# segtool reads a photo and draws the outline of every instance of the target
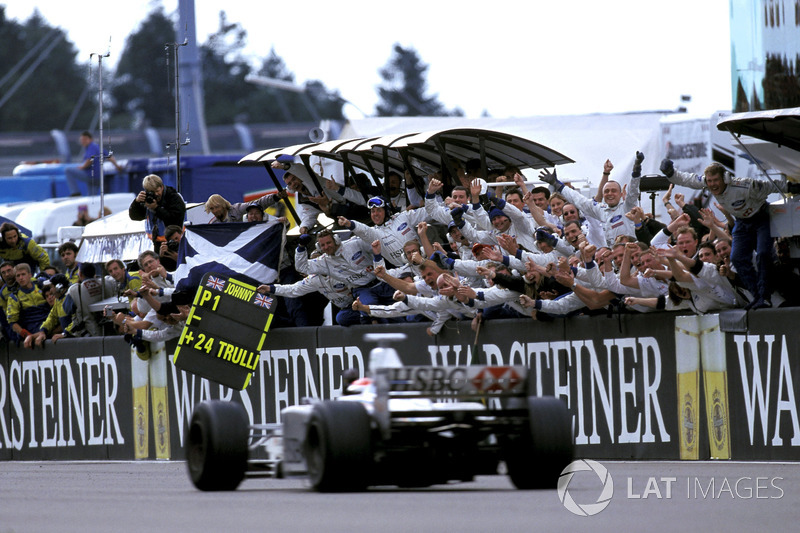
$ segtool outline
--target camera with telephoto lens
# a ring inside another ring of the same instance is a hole
[[[145,203],[151,203],[156,202],[156,197],[154,192],[152,191],[145,191]]]
[[[170,240],[166,242],[166,245],[168,250],[173,252],[177,252],[179,248],[179,241]]]

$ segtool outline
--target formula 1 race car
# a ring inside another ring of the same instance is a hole
[[[242,405],[221,401],[205,401],[195,407],[185,441],[190,479],[199,490],[234,490],[245,477],[308,477],[313,488],[320,491],[352,491],[374,486],[422,487],[454,481],[470,481],[477,475],[497,474],[501,460],[511,481],[518,489],[555,488],[561,471],[572,461],[574,445],[569,412],[558,398],[529,396],[528,370],[521,366],[404,367],[393,348],[381,345],[370,353],[371,378],[358,380],[349,387],[349,393],[334,400],[311,401],[282,409],[282,424],[250,425]],[[401,334],[368,334],[365,339],[381,343],[406,337]],[[264,460],[255,456],[266,453]]]

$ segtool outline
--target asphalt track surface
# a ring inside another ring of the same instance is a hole
[[[0,533],[45,532],[238,532],[242,531],[357,532],[491,531],[502,532],[563,531],[623,532],[628,531],[797,531],[800,499],[800,463],[681,462],[601,462],[613,481],[613,494],[605,508],[591,516],[577,516],[566,509],[556,490],[516,491],[504,476],[483,476],[472,482],[414,490],[379,488],[363,493],[321,494],[310,491],[302,480],[246,479],[235,492],[209,493],[197,491],[189,481],[184,462],[0,462]],[[598,475],[590,470],[575,473],[564,492],[574,502],[573,509],[593,509],[605,486]]]

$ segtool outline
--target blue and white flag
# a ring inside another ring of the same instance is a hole
[[[283,239],[283,224],[278,221],[270,222],[207,224],[186,226],[184,234],[181,240],[178,255],[178,267],[173,275],[177,291],[194,291],[205,274],[211,272],[257,286],[274,282],[277,278]]]
[[[2,216],[0,216],[0,224],[5,223],[3,222],[8,222],[13,224],[19,229],[20,233],[27,235],[28,237],[32,237],[31,231],[25,227],[12,220]]]

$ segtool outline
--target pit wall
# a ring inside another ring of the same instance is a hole
[[[701,317],[663,313],[575,318],[545,322],[502,320],[485,322],[478,338],[478,358],[493,365],[528,365],[536,395],[557,395],[567,403],[572,416],[578,457],[601,459],[671,459],[800,460],[800,427],[797,398],[800,391],[800,351],[796,326],[800,321],[800,310],[736,311]],[[361,340],[366,332],[405,332],[408,338],[396,347],[405,364],[446,366],[471,362],[475,335],[468,322],[452,323],[437,337],[428,337],[424,324],[280,329],[271,331],[253,379],[245,391],[235,391],[177,369],[171,362],[174,343],[145,363],[131,354],[130,347],[119,337],[68,339],[32,351],[1,343],[0,355],[0,460],[125,460],[137,458],[184,459],[182,442],[195,404],[210,397],[242,402],[253,423],[280,422],[280,410],[306,397],[329,398],[342,394],[341,370],[354,366],[364,371],[372,345]]]

